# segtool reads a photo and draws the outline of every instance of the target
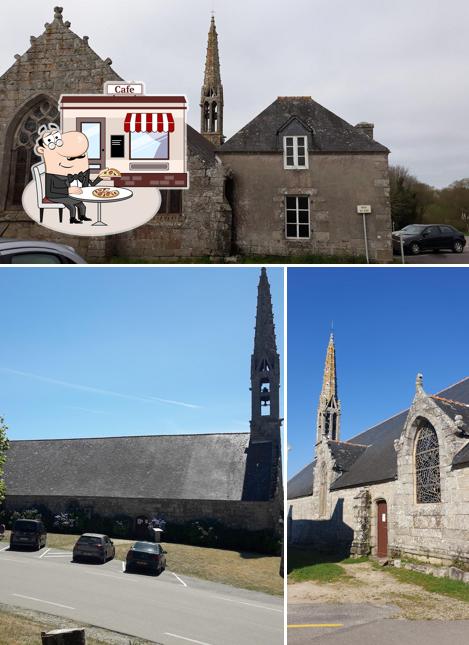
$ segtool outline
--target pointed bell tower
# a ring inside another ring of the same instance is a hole
[[[280,420],[279,415],[280,365],[279,357],[277,350],[270,288],[265,267],[263,267],[259,281],[255,333],[254,350],[251,359],[251,393],[252,403],[251,426],[251,442],[271,441],[279,443]]]
[[[279,417],[280,361],[277,350],[270,289],[266,269],[263,267],[259,281],[255,332],[254,351],[251,357],[251,391],[252,407],[249,443],[246,450],[247,454],[242,499],[246,501],[266,501],[276,499],[280,510],[283,504],[281,469],[281,448],[280,429],[282,421]]]
[[[224,142],[223,129],[223,109],[224,105],[223,92],[223,86],[221,80],[218,40],[214,16],[212,16],[208,39],[205,69],[204,82],[201,93],[201,134],[217,147]]]
[[[323,380],[322,390],[320,395],[317,416],[317,434],[316,443],[320,443],[323,437],[332,440],[338,441],[340,437],[340,402],[338,398],[337,391],[336,354],[335,349],[334,334],[331,333],[327,349]]]

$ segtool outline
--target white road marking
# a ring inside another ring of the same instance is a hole
[[[49,548],[45,550],[39,557],[39,559],[42,559],[51,549]]]
[[[284,610],[275,608],[248,602],[235,599],[228,598],[221,596],[211,596],[219,600],[225,600],[223,601],[233,602],[254,607],[266,610],[271,611],[282,613],[283,613]]]
[[[6,546],[1,549],[0,548],[0,552],[6,551],[9,547],[9,545]]]
[[[46,558],[61,557],[65,557],[70,558],[72,554],[54,554],[51,553],[47,554]]]
[[[172,572],[171,571],[172,575],[173,575],[177,578],[179,582],[181,582],[182,585],[184,585],[184,587],[188,587],[188,585],[176,574]]]
[[[72,610],[75,610],[75,608],[61,604],[36,598],[35,597],[31,597],[19,594],[12,594],[13,596],[25,599],[31,600],[42,603],[55,606]]]
[[[125,572],[125,564],[122,560],[122,572]]]
[[[178,635],[166,632],[165,631],[165,635],[168,635],[175,638],[200,645],[211,645],[207,643]]]

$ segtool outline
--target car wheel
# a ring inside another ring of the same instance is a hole
[[[453,247],[453,252],[458,253],[462,253],[464,249],[464,246],[462,242],[460,241],[455,241]]]
[[[420,252],[420,245],[417,243],[415,242],[410,245],[410,250],[412,255],[418,255]]]
[[[102,564],[104,565],[107,561],[106,555],[103,555],[101,563]]]

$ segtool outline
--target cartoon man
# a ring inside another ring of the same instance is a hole
[[[45,164],[45,197],[50,201],[64,204],[70,214],[70,223],[79,224],[85,221],[92,221],[86,215],[86,205],[74,196],[82,195],[82,187],[94,186],[102,180],[101,173],[94,181],[90,179],[88,152],[89,143],[87,138],[82,132],[76,131],[61,133],[58,127],[53,123],[39,128],[35,149],[36,154],[42,156]]]

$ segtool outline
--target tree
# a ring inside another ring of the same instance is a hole
[[[6,451],[8,450],[9,444],[6,433],[7,433],[8,427],[5,425],[3,417],[0,416],[0,504],[5,500],[5,494],[6,490],[5,485],[3,478],[3,466],[6,460]]]
[[[413,224],[422,222],[423,217],[426,206],[432,201],[432,189],[418,181],[405,167],[397,165],[389,167],[391,213],[394,227],[397,231],[409,224]]]

